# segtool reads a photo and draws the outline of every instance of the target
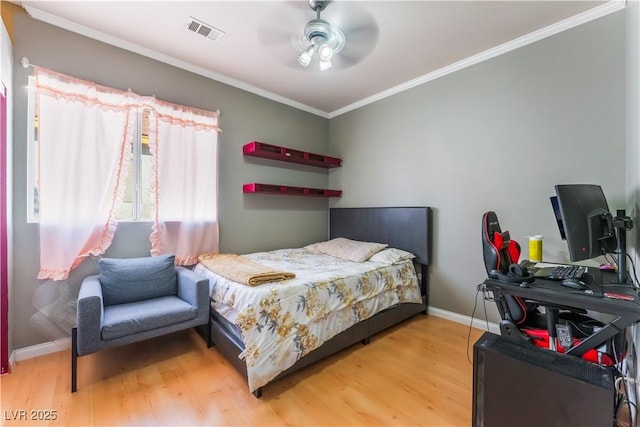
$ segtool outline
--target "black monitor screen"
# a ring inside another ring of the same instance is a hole
[[[581,184],[574,184],[570,185],[556,185],[557,199],[569,252],[570,258],[572,262],[594,258],[605,253],[614,253],[616,245],[615,234],[611,224],[611,215],[602,189],[599,185]]]
[[[560,235],[562,239],[562,240],[566,240],[566,236],[562,217],[562,214],[560,210],[557,198],[557,196],[551,196],[550,198],[554,214],[559,230]]]

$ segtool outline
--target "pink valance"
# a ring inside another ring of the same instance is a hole
[[[190,108],[138,95],[130,91],[119,91],[41,68],[35,67],[38,126],[38,192],[40,227],[40,252],[41,264],[38,278],[63,280],[87,255],[101,255],[110,246],[116,227],[115,210],[122,203],[138,111],[148,110],[153,123],[150,144],[154,167],[152,188],[156,199],[152,237],[152,254],[173,252],[181,264],[191,263],[200,253],[217,251],[218,243],[217,204],[217,157],[218,113]],[[172,221],[180,226],[171,226]]]

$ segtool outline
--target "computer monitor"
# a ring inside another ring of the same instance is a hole
[[[559,207],[557,196],[551,196],[550,199],[552,206],[554,214],[562,240],[566,240],[566,236],[562,217],[562,214]]]
[[[572,184],[570,185],[555,185],[557,200],[563,226],[571,261],[575,262],[594,258],[603,254],[616,252],[616,236],[612,221],[612,216],[602,189],[599,185],[583,184]]]
[[[626,231],[633,229],[633,222],[630,217],[626,216],[624,209],[618,209],[614,217],[609,211],[608,205],[601,187],[597,185],[581,184],[574,184],[570,185],[559,185],[555,187],[570,256],[572,262],[589,259],[609,253],[615,253],[617,260],[617,277],[616,284],[634,286],[628,275],[626,264]]]

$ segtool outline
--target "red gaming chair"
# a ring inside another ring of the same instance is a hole
[[[545,312],[541,311],[542,304],[515,296],[502,294],[493,296],[501,317],[500,327],[501,335],[510,338],[529,341],[540,347],[549,348],[549,336],[556,337],[555,331],[548,328],[546,311],[557,310],[559,323],[568,325],[576,343],[592,334],[594,327],[603,327],[602,323],[584,315],[586,311],[564,306],[550,306],[545,304]],[[502,232],[496,213],[490,211],[483,214],[482,223],[482,234],[483,254],[486,271],[489,277],[512,284],[529,283],[534,282],[534,276],[518,263],[520,255],[520,245],[515,241],[510,239],[509,231]],[[613,358],[608,354],[602,353],[592,349],[586,352],[582,357],[589,361],[606,364],[613,364]],[[564,350],[559,344],[556,348],[559,352]],[[623,343],[618,343],[618,349],[623,348]]]
[[[496,213],[490,210],[483,215],[482,226],[482,239],[485,268],[489,277],[511,283],[532,282],[534,277],[523,267],[518,264],[521,249],[519,244],[515,241],[510,239],[509,231],[502,232]],[[501,326],[501,335],[519,336],[518,327],[534,326],[542,329],[546,328],[546,319],[538,309],[538,304],[528,302],[519,297],[508,295],[503,295],[496,300],[497,307],[502,319]]]

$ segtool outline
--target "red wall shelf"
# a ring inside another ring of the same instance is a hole
[[[342,167],[342,160],[338,158],[288,148],[275,145],[267,144],[257,141],[251,141],[243,146],[243,155],[264,158],[313,166],[327,168]]]
[[[323,189],[304,187],[299,187],[279,185],[256,183],[243,184],[243,193],[249,193],[279,195],[294,195],[301,196],[324,197],[341,197],[342,191],[339,190]]]

